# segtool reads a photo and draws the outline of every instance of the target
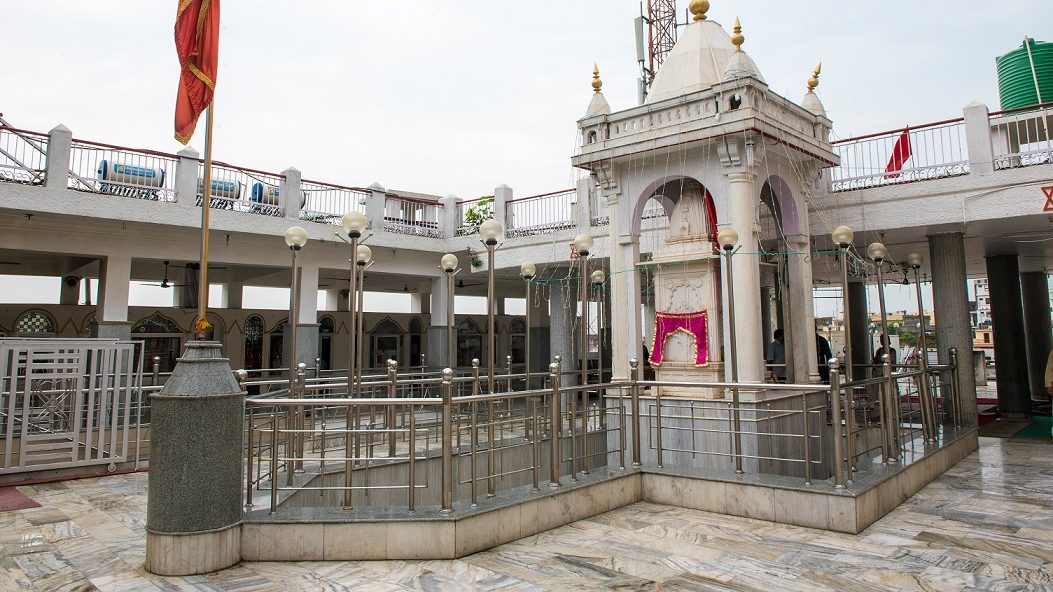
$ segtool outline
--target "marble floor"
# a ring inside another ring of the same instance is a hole
[[[592,589],[653,590],[1053,590],[1053,449],[1048,444],[982,439],[979,450],[859,535],[847,535],[644,503],[639,503],[456,561],[249,563],[203,576],[167,579],[143,572],[147,475],[135,474],[22,487],[18,488],[41,503],[42,507],[0,513],[0,590],[209,590],[213,591],[300,590],[569,590]]]

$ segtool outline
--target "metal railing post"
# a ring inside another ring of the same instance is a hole
[[[639,360],[635,358],[630,358],[630,373],[631,383],[630,387],[631,405],[631,412],[633,423],[631,440],[632,454],[632,466],[637,467],[641,466],[641,436],[640,431],[644,423],[640,415],[639,385],[638,384],[641,370]]]
[[[478,408],[477,403],[473,401],[469,404],[470,410],[470,414],[469,427],[471,443],[470,454],[470,502],[472,507],[478,506],[477,487],[477,477],[478,473],[477,468],[478,442]]]
[[[253,456],[254,434],[254,407],[248,405],[247,410],[247,419],[246,456],[246,486],[245,511],[250,511],[253,506],[253,497],[252,493],[253,487]]]
[[[843,387],[845,399],[844,406],[845,428],[845,449],[848,473],[847,474],[847,483],[853,482],[853,474],[856,470],[855,463],[855,437],[856,439],[854,388],[850,386]],[[846,371],[852,365],[851,360],[847,358]]]
[[[661,408],[661,391],[657,390],[654,394],[654,402],[656,434],[655,442],[656,448],[656,466],[663,469],[663,446],[662,431]]]
[[[388,434],[388,458],[394,458],[396,451],[396,411],[395,406],[388,404],[385,410],[385,422]],[[397,398],[397,361],[393,359],[387,360],[388,382],[388,398],[393,399]]]
[[[471,360],[473,377],[472,388],[472,394],[476,395],[480,394],[481,389],[480,382],[480,362],[477,358]]]
[[[278,459],[277,455],[278,441],[278,432],[279,412],[277,408],[273,408],[271,415],[271,434],[270,443],[271,447],[270,470],[270,513],[275,513],[277,509],[278,487],[278,477],[277,473]]]
[[[886,423],[885,427],[888,450],[888,461],[892,462],[896,462],[899,456],[898,441],[896,434],[899,428],[897,420],[895,407],[897,407],[898,403],[895,391],[895,385],[892,373],[891,360],[889,354],[884,354],[882,357],[884,380],[886,414],[885,412]]]
[[[833,430],[834,463],[835,471],[835,488],[845,488],[846,483],[845,458],[845,448],[843,440],[840,377],[840,364],[838,358],[832,358],[828,361],[830,372],[830,384],[831,418]]]
[[[452,394],[454,371],[448,367],[442,370],[442,486],[442,514],[448,514],[453,512],[453,481],[452,458]]]
[[[539,473],[541,460],[540,439],[536,436],[538,429],[537,425],[539,420],[537,403],[538,397],[530,397],[531,417],[531,421],[535,437],[531,442],[532,454],[532,489],[535,491],[539,490]]]
[[[162,357],[154,355],[152,362],[153,363],[152,370],[152,386],[158,386],[160,379],[159,380],[161,358]]]
[[[807,393],[801,393],[802,407],[802,426],[803,448],[803,456],[805,472],[805,485],[811,485],[811,475],[812,469],[811,464],[811,452],[810,441],[811,435],[809,427],[809,408],[807,398]]]
[[[302,405],[297,407],[297,424],[298,432],[296,441],[297,445],[296,448],[299,459],[296,463],[298,469],[302,472],[304,467],[306,428],[306,416]],[[301,399],[305,398],[306,392],[306,363],[300,363],[297,365],[296,382],[297,398]]]
[[[962,415],[961,396],[960,391],[959,374],[960,370],[959,365],[957,348],[953,348],[949,349],[951,368],[951,396],[953,420],[956,429],[961,428],[964,422]]]
[[[407,493],[408,505],[408,509],[411,513],[415,511],[416,499],[415,485],[416,481],[416,455],[415,451],[416,439],[415,437],[416,427],[415,413],[410,412],[408,420],[409,424],[408,439],[408,488]]]
[[[549,368],[551,388],[550,413],[550,488],[561,487],[560,478],[561,459],[560,448],[561,415],[560,404],[560,362],[550,363]]]

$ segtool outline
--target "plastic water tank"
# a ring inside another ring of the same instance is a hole
[[[1053,43],[1037,41],[1029,37],[1020,47],[1002,56],[996,58],[1001,108],[1010,109],[1029,106],[1039,103],[1039,89],[1043,102],[1053,102]],[[1033,75],[1031,61],[1033,59],[1035,69]],[[1036,90],[1035,79],[1037,75],[1038,87]],[[1028,52],[1030,46],[1030,60]]]

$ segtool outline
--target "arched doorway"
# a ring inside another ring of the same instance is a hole
[[[132,327],[131,334],[133,338],[142,342],[144,367],[152,369],[153,360],[155,356],[160,358],[160,372],[167,373],[172,371],[181,352],[181,347],[185,334],[182,328],[173,320],[163,315],[159,311],[150,316],[141,320]]]

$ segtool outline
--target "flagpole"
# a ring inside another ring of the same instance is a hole
[[[210,325],[206,319],[208,292],[207,266],[208,262],[209,234],[209,221],[211,194],[211,186],[213,114],[215,100],[214,96],[206,111],[206,133],[205,137],[201,231],[201,246],[199,266],[198,303],[198,317],[195,323],[195,339],[204,339]]]

